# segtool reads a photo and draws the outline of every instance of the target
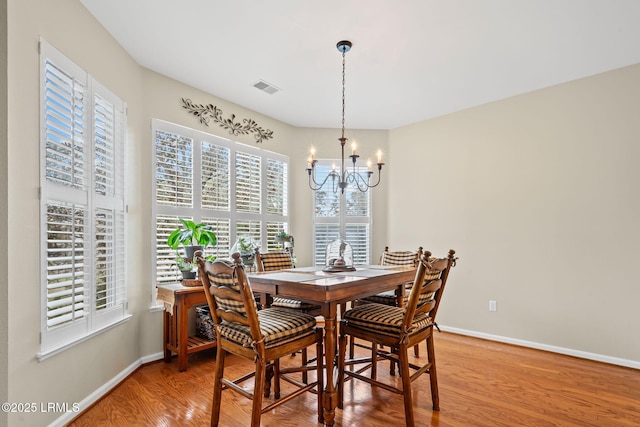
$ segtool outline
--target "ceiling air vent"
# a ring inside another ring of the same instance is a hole
[[[277,87],[263,80],[261,80],[256,83],[253,86],[260,90],[269,94],[273,94],[281,90]]]

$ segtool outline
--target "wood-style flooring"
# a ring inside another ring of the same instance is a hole
[[[432,412],[428,375],[424,375],[414,383],[414,409],[419,426],[578,426],[640,426],[640,371],[556,354],[447,333],[436,333],[436,350],[440,397],[440,412]],[[142,366],[106,396],[70,423],[69,427],[98,426],[209,426],[214,364],[214,349],[189,356],[188,371],[178,372],[176,359],[168,364],[161,361]],[[395,427],[404,425],[403,397],[378,389],[373,389],[366,383],[350,381],[346,386],[344,409],[336,411],[336,426]],[[306,394],[262,416],[262,425],[284,427],[317,426],[315,395]],[[224,391],[222,399],[223,411],[220,426],[243,427],[249,425],[251,405],[250,401],[230,391]],[[251,369],[251,364],[230,355],[226,374],[241,374]],[[387,363],[378,372],[379,378],[388,376]],[[421,346],[421,357],[427,350]]]

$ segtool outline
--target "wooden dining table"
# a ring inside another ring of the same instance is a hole
[[[400,300],[405,288],[404,284],[414,280],[416,268],[411,266],[391,266],[369,265],[367,266],[358,266],[355,271],[337,272],[324,272],[322,266],[305,267],[266,272],[252,273],[247,274],[253,291],[264,296],[278,296],[310,303],[321,306],[321,313],[324,319],[324,338],[326,378],[323,394],[323,413],[319,415],[319,422],[329,426],[334,426],[336,408],[338,403],[336,362],[337,350],[337,318],[338,306],[347,302],[386,291],[395,290]],[[318,363],[322,363],[319,356]]]

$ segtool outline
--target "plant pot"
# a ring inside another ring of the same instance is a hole
[[[194,255],[195,252],[199,250],[203,251],[204,250],[204,246],[196,245],[187,245],[189,246],[184,246],[185,252],[185,258],[192,259],[193,259]]]
[[[183,280],[188,279],[195,279],[196,277],[197,272],[196,271],[186,270],[181,270],[182,276],[183,276]]]
[[[244,265],[247,266],[253,266],[254,264],[255,254],[251,253],[244,253],[246,254],[241,254],[241,257]]]

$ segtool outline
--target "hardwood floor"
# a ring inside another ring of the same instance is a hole
[[[447,333],[435,333],[441,411],[437,412],[431,410],[428,376],[424,375],[414,383],[414,406],[418,425],[429,426],[640,426],[640,371],[632,369]],[[214,359],[212,350],[189,356],[189,370],[179,373],[175,359],[169,364],[159,361],[141,367],[105,397],[75,419],[69,426],[209,426]],[[345,388],[345,409],[336,411],[336,426],[388,427],[404,425],[403,397],[378,389],[372,389],[368,384],[351,381]],[[316,426],[315,396],[306,394],[262,416],[262,425],[283,427]],[[227,390],[223,394],[221,426],[242,427],[249,425],[251,402]],[[242,373],[251,368],[244,361],[230,356],[227,360],[229,373]],[[389,376],[386,367],[378,371],[379,377]]]

